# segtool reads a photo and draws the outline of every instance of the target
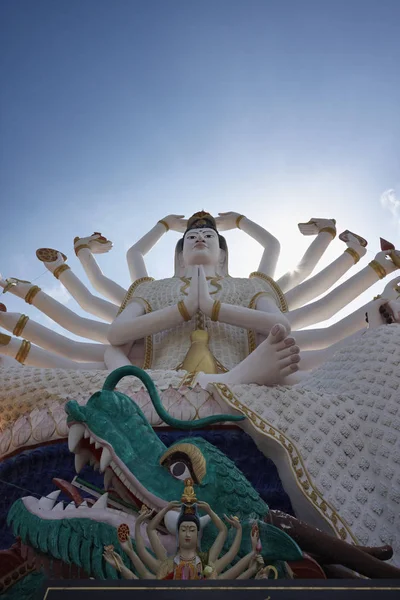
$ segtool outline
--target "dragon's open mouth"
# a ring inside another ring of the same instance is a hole
[[[157,512],[167,505],[166,501],[148,491],[119,458],[110,444],[97,436],[84,424],[71,422],[68,439],[69,450],[75,454],[75,469],[78,474],[87,463],[92,465],[94,469],[104,473],[104,490],[113,490],[123,501],[140,509],[143,504]]]

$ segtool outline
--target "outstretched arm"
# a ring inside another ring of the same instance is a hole
[[[170,502],[166,507],[157,513],[157,514],[149,523],[147,527],[147,534],[152,548],[156,556],[159,561],[164,561],[167,557],[167,553],[164,547],[161,543],[157,534],[156,529],[160,524],[167,512],[181,506],[181,502]]]
[[[125,566],[120,555],[111,548],[106,547],[103,556],[104,560],[112,567],[116,570],[122,575],[124,579],[132,580],[133,579],[139,579],[129,568]]]
[[[152,556],[148,551],[145,546],[143,538],[141,531],[141,524],[151,515],[152,511],[151,509],[150,511],[146,511],[139,515],[135,523],[135,540],[137,553],[142,562],[149,568],[151,572],[156,573],[160,567],[162,563],[157,559]]]
[[[131,280],[135,281],[140,278],[148,276],[146,267],[144,257],[154,246],[164,234],[170,229],[175,231],[184,232],[186,228],[186,221],[182,215],[170,215],[160,220],[155,226],[127,251],[127,259]]]
[[[149,571],[134,550],[132,544],[130,536],[126,542],[120,542],[120,545],[131,561],[138,573],[140,578],[147,579],[154,579],[157,577]]]
[[[276,324],[283,324],[289,333],[290,330],[290,322],[273,301],[266,303],[263,295],[257,303],[257,309],[262,305],[265,310],[255,310],[250,308],[223,303],[215,302],[210,296],[203,266],[198,267],[199,289],[199,306],[201,311],[212,319],[238,326],[248,330],[253,330],[263,335],[268,335],[272,327]],[[192,285],[194,280],[194,275],[192,278]]]
[[[313,277],[308,279],[300,285],[293,288],[286,293],[285,297],[288,304],[289,310],[294,310],[304,305],[324,293],[331,287],[355,264],[359,261],[360,257],[364,256],[366,252],[366,248],[360,244],[355,236],[351,236],[351,239],[347,242],[348,248],[334,261],[327,267]]]
[[[378,253],[372,261],[366,267],[318,301],[293,311],[289,311],[287,315],[293,330],[303,328],[326,320],[330,318],[350,302],[375,283],[397,268],[391,260],[386,260],[387,252],[383,251]]]
[[[28,303],[33,305],[50,318],[75,335],[104,343],[108,343],[107,337],[109,328],[109,325],[104,323],[78,316],[71,310],[45,293],[37,286],[24,282],[18,282],[10,287],[10,284],[0,278],[0,287],[23,299]]]
[[[215,565],[215,572],[219,574],[232,562],[239,552],[242,539],[242,528],[241,524],[239,520],[233,517],[229,518],[224,514],[225,519],[236,529],[236,534],[233,541],[231,546],[227,553],[223,555],[220,559],[216,560]]]
[[[204,510],[205,513],[210,516],[213,523],[218,530],[218,534],[214,542],[209,551],[209,562],[214,563],[218,558],[221,552],[225,542],[227,535],[227,528],[226,526],[214,511],[213,511],[208,503],[199,501],[197,504],[200,509]]]
[[[135,301],[131,302],[116,319],[110,327],[109,338],[109,342],[113,345],[118,346],[130,341],[135,341],[158,332],[175,327],[190,319],[196,312],[198,308],[198,278],[194,277],[191,282],[188,295],[183,303],[182,301],[175,305],[160,309],[146,314],[142,305]]]
[[[84,270],[93,287],[102,295],[107,298],[115,305],[120,306],[126,294],[126,290],[118,284],[105,276],[94,258],[93,254],[102,254],[108,252],[112,247],[112,243],[99,233],[94,233],[93,235],[83,238],[75,238],[74,243],[74,247],[76,255],[81,263]]]
[[[312,272],[326,250],[336,235],[335,220],[319,219],[311,219],[310,226],[314,229],[317,236],[305,253],[299,263],[293,271],[289,271],[276,281],[284,293],[298,285],[308,277]]]
[[[61,252],[54,251],[56,254],[56,259],[49,262],[43,261],[46,267],[62,284],[81,307],[85,311],[108,322],[112,322],[116,316],[118,309],[116,305],[92,294],[89,290],[80,280],[65,262]],[[38,255],[42,249],[37,251]]]
[[[263,273],[273,277],[280,252],[280,243],[275,237],[261,226],[252,221],[243,215],[233,212],[220,213],[216,220],[217,228],[220,232],[237,228],[242,230],[260,244],[264,250],[260,263],[257,270]]]

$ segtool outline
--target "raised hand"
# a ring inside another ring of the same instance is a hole
[[[209,515],[212,510],[210,506],[207,502],[203,501],[199,501],[196,503],[198,508],[201,509]]]
[[[112,547],[105,547],[105,550],[103,554],[103,557],[106,561],[109,564],[115,569],[120,572],[124,566],[124,564],[120,555],[113,550]]]
[[[187,219],[184,218],[184,215],[169,215],[160,220],[167,224],[170,230],[175,231],[181,233],[185,233],[187,226]]]
[[[136,520],[136,524],[142,523],[143,522],[151,517],[154,511],[155,510],[150,508],[144,507],[143,506],[139,514],[139,515]]]
[[[225,520],[229,522],[231,526],[235,529],[240,529],[242,526],[238,518],[239,517],[234,516],[228,517],[228,516],[224,514],[224,516]]]
[[[210,295],[208,285],[203,266],[201,264],[198,268],[198,289],[199,307],[202,312],[206,315],[210,317],[211,316],[214,303]]]
[[[238,225],[237,224],[239,217],[244,216],[238,213],[231,211],[230,212],[218,213],[220,215],[216,219],[216,224],[218,231],[226,231],[236,229]]]
[[[181,507],[182,505],[183,504],[179,501],[170,501],[167,506],[168,510],[173,510]]]
[[[82,238],[75,238],[74,243],[74,248],[79,250],[79,246],[87,245],[92,253],[95,254],[107,253],[111,250],[113,245],[112,242],[105,237],[99,232],[95,232],[90,236]]]

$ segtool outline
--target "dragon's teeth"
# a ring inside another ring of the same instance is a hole
[[[58,497],[61,492],[61,490],[55,490],[49,494],[45,497],[41,497],[39,501],[38,505],[39,509],[52,510]]]
[[[86,500],[82,502],[78,507],[78,509],[85,508],[89,508],[87,503]]]
[[[101,446],[101,444],[100,443],[96,441],[95,444],[95,449],[99,449]]]
[[[76,473],[79,473],[87,463],[90,459],[90,452],[84,450],[79,453],[75,455],[75,467]]]
[[[92,510],[96,508],[97,509],[105,509],[107,508],[108,494],[107,492],[100,497],[92,507]]]
[[[85,428],[84,434],[84,438],[86,439],[89,438],[90,435],[88,430]]]
[[[65,510],[71,510],[76,509],[76,506],[74,502],[73,501],[71,502],[66,506]]]
[[[59,511],[64,509],[64,504],[61,500],[58,504],[56,504],[52,510],[55,511]]]
[[[70,452],[75,452],[78,445],[84,434],[85,429],[84,425],[80,424],[74,424],[69,428],[68,441],[68,447]]]
[[[111,469],[106,469],[104,477],[104,486],[105,490],[109,490],[107,489],[109,488],[113,477],[113,473]]]
[[[102,453],[100,461],[100,472],[104,472],[109,465],[111,461],[112,456],[110,451],[108,448],[104,447]]]
[[[89,438],[90,444],[94,444],[95,442],[94,438],[91,436],[90,435],[90,440]]]

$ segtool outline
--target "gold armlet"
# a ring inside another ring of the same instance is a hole
[[[240,222],[245,216],[243,215],[241,215],[237,217],[236,222],[236,227],[240,229]]]
[[[19,337],[22,333],[22,332],[26,325],[29,319],[29,317],[23,314],[22,314],[19,319],[13,330],[13,334],[17,337]]]
[[[86,248],[90,249],[88,244],[80,244],[82,245],[78,245],[74,250],[77,257],[79,252],[79,251],[84,248]]]
[[[360,259],[360,256],[353,248],[349,247],[344,251],[351,255],[354,260],[355,265]]]
[[[37,294],[37,293],[41,291],[41,288],[37,286],[33,286],[27,293],[25,297],[25,302],[29,303],[27,304],[32,304],[33,300]]]
[[[66,264],[62,264],[64,265],[61,265],[54,270],[53,274],[58,280],[59,278],[59,277],[62,273],[71,268]]]
[[[191,317],[184,303],[184,301],[180,300],[177,304],[178,309],[181,315],[185,321],[190,321],[191,319]]]
[[[335,229],[331,227],[325,227],[321,229],[320,229],[318,233],[326,232],[331,234],[333,239],[336,237],[336,229]]]
[[[213,306],[211,316],[211,320],[214,321],[218,321],[219,314],[221,306],[221,302],[219,300],[215,300]]]
[[[385,268],[376,260],[374,260],[370,262],[369,265],[376,273],[378,275],[379,279],[383,279],[387,274]]]
[[[163,220],[160,220],[157,222],[165,226],[166,230],[166,232],[168,232],[170,228],[168,224],[165,220],[161,219]]]
[[[31,347],[31,343],[27,340],[23,340],[19,349],[15,357],[16,360],[22,364],[24,364],[25,361],[29,353]]]

